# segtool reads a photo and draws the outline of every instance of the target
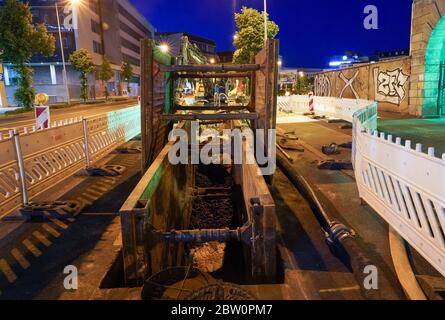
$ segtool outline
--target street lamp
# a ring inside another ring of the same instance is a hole
[[[168,45],[169,44],[167,44],[163,43],[165,44],[161,44],[160,43],[159,48],[161,51],[161,52],[166,53],[168,53],[170,49]]]
[[[267,0],[264,0],[264,33],[265,31],[264,40],[265,46],[267,45],[267,41],[268,37],[267,32]]]
[[[63,69],[63,76],[66,89],[66,96],[67,102],[69,105],[70,101],[70,98],[68,82],[66,66],[65,59],[64,49],[62,36],[60,20],[58,6],[57,1],[55,2],[56,18],[57,16],[58,31],[60,44],[62,61]]]
[[[59,13],[58,4],[55,0],[56,19],[57,17],[58,31],[60,44],[62,60],[63,68],[63,75],[64,81],[66,88],[66,93],[67,103],[70,103],[70,98],[67,73],[65,58],[63,41]],[[71,0],[68,2],[72,5],[73,17],[73,27],[75,35],[76,47],[77,50],[77,12],[76,7],[80,5],[82,1],[83,0]]]

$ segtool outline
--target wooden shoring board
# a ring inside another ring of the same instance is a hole
[[[145,39],[141,41],[141,68],[142,72],[141,81],[141,123],[142,155],[142,172],[145,172],[164,146],[166,142],[170,124],[165,122],[161,118],[163,113],[166,112],[166,100],[168,95],[168,91],[172,91],[172,81],[168,81],[166,74],[160,70],[163,65],[155,60],[152,41]]]
[[[158,243],[152,247],[148,247],[147,236],[150,227],[160,230],[186,229],[190,216],[189,199],[191,195],[190,191],[193,183],[191,165],[172,165],[167,157],[174,146],[175,141],[171,141],[166,145],[153,162],[123,205],[120,210],[125,281],[127,285],[141,285],[148,276],[172,266],[181,265],[182,251],[181,245],[170,245],[163,243]],[[183,123],[177,127],[182,129]]]
[[[217,79],[228,78],[251,78],[252,74],[251,72],[246,72],[242,73],[240,72],[238,73],[186,73],[178,74],[177,77],[180,78],[196,79],[203,78],[208,78],[213,79],[213,78]]]
[[[227,106],[229,105],[221,106],[212,106],[192,105],[177,105],[175,110],[185,111],[189,111],[187,110],[194,111],[192,110],[201,111],[212,110],[216,111],[220,110],[229,111],[237,111],[246,110],[250,108],[249,106],[239,105],[233,105]]]
[[[162,117],[163,120],[178,121],[210,120],[208,121],[217,120],[227,121],[230,120],[256,120],[260,116],[256,113],[245,113],[207,113],[185,114],[164,114]]]
[[[248,164],[246,160],[246,153],[248,140],[243,141],[243,164],[234,166],[234,173],[235,181],[241,185],[245,207],[249,217],[249,221],[253,222],[256,230],[256,239],[250,250],[251,273],[253,280],[257,283],[272,283],[276,281],[276,214],[275,203],[259,167],[256,163]],[[252,211],[251,199],[260,199],[262,210],[259,216],[255,217]],[[234,121],[232,126],[240,128],[242,124],[238,121]],[[253,146],[249,149],[253,151]]]
[[[259,70],[260,66],[256,64],[215,64],[201,65],[195,64],[197,65],[179,65],[167,66],[163,65],[161,68],[161,71],[166,72],[192,72],[196,73],[203,72],[244,72],[255,71]]]
[[[254,101],[255,111],[259,114],[259,118],[254,124],[255,129],[263,129],[265,134],[264,139],[266,152],[269,148],[268,143],[268,130],[272,129],[276,129],[276,117],[278,85],[278,40],[269,40],[265,48],[259,52],[255,58],[255,63],[260,65],[260,69],[255,74],[255,103]]]

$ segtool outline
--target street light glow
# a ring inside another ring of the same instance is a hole
[[[210,61],[211,64],[214,64],[215,63],[215,59],[213,58],[211,58]]]
[[[159,48],[161,51],[161,52],[166,53],[168,53],[170,49],[168,45],[164,43],[165,44],[161,44],[160,43]]]
[[[236,33],[233,37],[234,40],[237,40],[238,39],[238,35]]]

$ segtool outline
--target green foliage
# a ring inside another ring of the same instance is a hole
[[[19,105],[25,107],[25,109],[30,109],[34,102],[35,94],[36,94],[35,89],[33,86],[33,71],[28,65],[22,64],[23,65],[14,66],[14,68],[19,75],[19,79],[18,86],[14,94],[15,98],[19,103]]]
[[[95,71],[95,67],[92,56],[87,50],[82,48],[74,52],[70,55],[69,60],[74,70],[80,72],[80,83],[81,87],[80,98],[86,101],[88,98],[88,75]]]
[[[129,95],[131,92],[131,90],[130,83],[133,76],[133,70],[131,64],[127,62],[123,62],[121,68],[121,73],[122,77],[127,83],[127,89]]]
[[[255,9],[251,8],[243,7],[240,13],[235,13],[235,20],[238,30],[234,38],[234,45],[236,49],[234,56],[234,63],[249,63],[254,56],[264,47],[264,15]],[[267,17],[267,31],[268,39],[273,39],[279,33],[279,26],[274,22],[269,20],[269,14]]]
[[[99,79],[103,82],[105,90],[105,98],[108,99],[109,97],[109,93],[108,89],[107,82],[112,79],[114,75],[114,71],[111,67],[109,60],[104,56],[100,67],[99,74]]]
[[[302,76],[298,75],[297,78],[297,80],[294,85],[294,90],[295,94],[300,95],[305,95],[312,91],[313,85],[313,80],[309,79],[306,75]]]
[[[20,105],[30,109],[34,101],[35,89],[33,88],[32,71],[26,64],[31,59],[32,55],[38,53],[47,56],[53,55],[55,48],[55,40],[53,35],[49,34],[45,26],[43,25],[34,26],[32,22],[32,16],[29,5],[15,0],[6,0],[4,4],[0,9],[0,43],[1,59],[12,64],[19,75],[19,84],[15,96]]]

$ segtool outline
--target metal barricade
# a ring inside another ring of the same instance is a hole
[[[136,106],[106,113],[92,118],[84,119],[77,118],[59,122],[59,126],[54,122],[53,127],[46,130],[27,132],[20,134],[16,131],[8,133],[8,139],[3,137],[0,141],[0,217],[21,205],[26,205],[32,198],[48,189],[56,183],[71,175],[84,167],[89,167],[91,163],[98,160],[120,145],[140,134],[140,106]]]

